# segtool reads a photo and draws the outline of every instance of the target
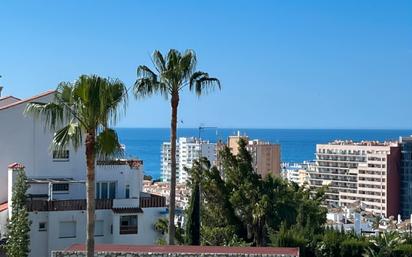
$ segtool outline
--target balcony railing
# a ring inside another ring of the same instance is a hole
[[[166,205],[166,198],[161,196],[155,195],[152,194],[151,197],[140,197],[140,208],[146,208],[161,207],[165,207]]]
[[[77,199],[75,200],[50,200],[52,201],[44,200],[28,200],[26,205],[29,212],[44,211],[65,211],[86,210],[86,199]],[[155,195],[152,195],[144,197],[140,197],[140,208],[147,208],[166,207],[166,198],[161,196]],[[113,203],[114,199],[95,199],[95,210],[104,209],[110,209],[114,208]],[[129,205],[125,208],[130,207]]]
[[[54,200],[50,201],[44,200],[29,200],[26,205],[29,212],[40,211],[63,211],[82,210],[86,210],[86,199],[79,199],[77,200]],[[110,199],[95,199],[95,209],[111,209],[114,202]]]

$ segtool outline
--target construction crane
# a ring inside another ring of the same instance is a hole
[[[200,125],[198,128],[198,137],[200,141],[201,137],[201,133],[203,130],[210,129],[216,129],[217,131],[218,127],[212,126],[204,126]]]

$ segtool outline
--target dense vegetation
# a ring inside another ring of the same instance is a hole
[[[271,176],[263,178],[253,171],[252,158],[246,147],[246,141],[240,141],[238,155],[234,156],[226,146],[219,154],[219,169],[213,166],[204,158],[196,161],[190,170],[191,178],[189,185],[192,190],[190,204],[186,211],[186,224],[184,234],[185,243],[194,245],[261,246],[300,247],[301,256],[317,256],[321,257],[380,256],[396,257],[412,256],[412,248],[411,239],[396,232],[386,233],[376,237],[369,237],[359,236],[354,233],[346,233],[325,227],[327,209],[320,207],[324,197],[324,190],[313,192],[277,177]]]
[[[15,184],[13,185],[12,200],[11,209],[12,207],[12,214],[7,227],[8,230],[7,241],[5,248],[8,257],[27,257],[30,251],[29,249],[30,237],[29,239],[30,223],[26,206],[26,194],[28,187],[27,178],[23,169],[15,171],[17,174]]]

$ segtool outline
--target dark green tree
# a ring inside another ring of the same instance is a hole
[[[8,232],[7,241],[5,249],[8,257],[27,257],[30,251],[29,248],[30,240],[29,236],[30,228],[30,222],[28,218],[28,212],[26,206],[26,192],[29,187],[27,183],[27,178],[23,169],[19,169],[21,170],[16,170],[17,174],[15,183],[13,186],[12,204],[11,205],[12,211],[8,226]]]
[[[204,170],[210,170],[210,162],[205,158],[201,158],[200,160],[196,160],[193,164],[192,168],[187,170],[191,177],[188,184],[191,189],[190,203],[186,213],[187,220],[186,223],[186,243],[190,245],[200,245],[200,221],[201,199],[200,191],[202,175],[205,173]]]

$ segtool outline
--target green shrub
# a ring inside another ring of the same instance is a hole
[[[404,244],[397,246],[395,250],[395,256],[398,257],[408,257],[412,256],[412,244]]]
[[[354,238],[348,238],[341,243],[340,249],[341,257],[348,257],[361,256],[365,253],[366,249],[369,245],[367,241],[362,240]]]

